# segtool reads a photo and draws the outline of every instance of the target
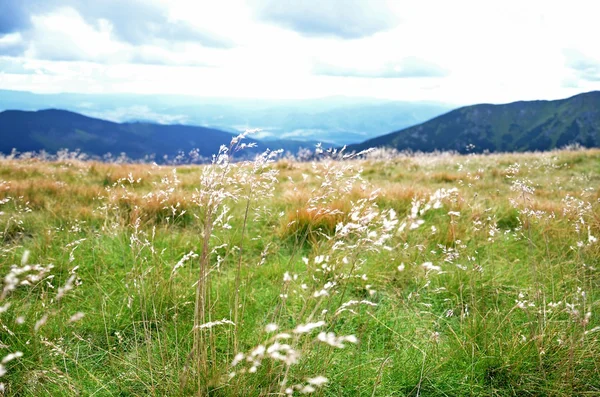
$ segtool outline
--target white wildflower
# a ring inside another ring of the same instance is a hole
[[[338,337],[332,332],[322,332],[318,334],[317,339],[318,340],[336,348],[344,348],[345,346],[343,342],[358,343],[358,339],[353,335],[344,336]]]
[[[5,364],[15,359],[19,358],[23,356],[23,353],[19,351],[16,351],[18,352],[8,354],[2,359],[1,363],[4,364]]]
[[[319,386],[323,385],[328,382],[328,379],[326,377],[322,376],[318,376],[314,378],[308,378],[307,381],[310,384],[315,386]]]
[[[325,325],[325,321],[318,321],[318,322],[303,324],[297,326],[293,331],[296,334],[308,333],[314,329],[319,328]]]
[[[80,320],[86,315],[82,312],[77,312],[70,317],[69,322],[75,322]]]
[[[442,270],[440,266],[433,265],[433,263],[431,262],[426,262],[421,265],[426,271],[434,271],[441,272],[441,270]]]
[[[196,326],[195,329],[206,329],[211,328],[215,326],[228,324],[231,325],[235,326],[235,323],[230,320],[226,319],[221,319],[223,320],[209,322],[207,323]]]

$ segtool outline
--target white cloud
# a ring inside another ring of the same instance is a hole
[[[376,78],[410,78],[433,77],[444,77],[448,72],[439,66],[425,60],[413,57],[407,57],[396,61],[374,62],[369,62],[366,66],[350,67],[339,61],[334,64],[316,62],[313,67],[313,73],[317,75],[349,77]]]
[[[110,21],[103,19],[99,19],[96,26],[89,25],[74,8],[62,8],[50,14],[32,16],[32,32],[30,38],[30,45],[25,54],[27,58],[75,61],[116,62],[123,62],[129,59],[130,46],[115,40],[112,33],[113,27]]]
[[[388,0],[344,0],[343,2],[335,1],[309,0],[298,1],[288,0],[252,0],[254,15],[260,20],[294,30],[302,35],[310,37],[336,37],[344,39],[355,39],[370,36],[381,31],[385,31],[397,26],[399,20],[398,16],[394,11],[394,6],[398,6],[399,2]]]
[[[6,47],[27,44],[27,50],[17,59],[24,71],[32,71],[31,75],[20,73],[13,64],[8,72],[0,72],[0,88],[24,89],[51,92],[61,91],[167,93],[219,96],[279,98],[301,98],[337,95],[364,96],[408,100],[435,100],[459,104],[564,97],[600,87],[596,72],[600,61],[600,48],[597,44],[596,16],[600,11],[600,2],[575,0],[570,3],[535,0],[524,2],[509,0],[494,3],[472,0],[411,2],[377,1],[377,5],[384,5],[384,11],[372,7],[373,14],[361,34],[344,31],[343,22],[352,23],[352,10],[346,10],[343,19],[331,19],[313,6],[311,10],[323,19],[318,26],[295,26],[306,20],[296,13],[311,2],[267,16],[255,16],[266,11],[252,2],[225,0],[214,2],[197,2],[189,0],[161,0],[169,24],[191,26],[232,45],[224,47],[202,45],[202,41],[173,41],[156,37],[151,41],[139,43],[123,40],[109,19],[83,17],[76,8],[63,8],[32,16],[30,32],[0,36],[0,55]],[[378,12],[386,12],[392,23],[378,21]],[[352,0],[359,5],[372,3]]]
[[[0,35],[0,54],[11,55],[17,55],[22,52],[25,45],[21,33],[17,32],[18,33],[11,33],[3,35]]]
[[[7,46],[16,45],[22,42],[22,36],[21,34],[17,32],[17,33],[6,34],[1,36],[0,37],[0,48],[2,48],[1,46]]]

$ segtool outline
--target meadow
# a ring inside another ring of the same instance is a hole
[[[359,157],[323,152],[311,161],[300,162],[269,152],[251,161],[232,162],[229,155],[244,145],[236,141],[216,155],[211,165],[164,165],[80,161],[77,157],[53,159],[1,157],[0,162],[0,381],[0,395],[21,396],[259,396],[311,394],[321,396],[600,396],[600,150],[560,150],[542,153],[474,154],[394,154],[375,152]]]

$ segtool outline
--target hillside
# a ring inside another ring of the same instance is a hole
[[[197,125],[234,133],[247,128],[261,128],[261,133],[256,139],[272,140],[285,139],[308,142],[316,141],[341,145],[363,141],[391,131],[420,123],[454,108],[452,105],[432,102],[406,102],[370,98],[330,97],[311,99],[283,99],[271,100],[256,98],[211,98],[171,95],[105,94],[86,94],[70,93],[42,94],[20,91],[0,90],[0,111],[9,109],[36,110],[51,108],[64,109],[88,116],[119,123],[137,121],[143,121],[160,124],[178,124]]]
[[[129,123],[118,123],[92,118],[68,111],[51,109],[32,112],[11,110],[0,112],[0,153],[9,153],[15,148],[20,152],[39,151],[43,150],[52,153],[65,148],[71,150],[79,149],[85,154],[101,156],[111,152],[114,156],[125,152],[130,158],[137,159],[153,154],[160,160],[166,155],[172,158],[182,151],[186,153],[197,148],[201,156],[209,157],[218,152],[220,145],[229,143],[234,134],[214,129],[195,126],[175,125],[165,125],[141,122]],[[282,149],[294,152],[301,146],[308,146],[307,143],[285,140],[269,142],[268,147],[272,149]],[[245,153],[254,153],[266,149],[267,145],[249,138],[248,143],[257,143],[257,148],[248,149]]]
[[[230,167],[100,163],[80,161],[44,162],[0,157],[0,380],[2,397],[73,396],[263,397],[268,396],[313,397],[355,396],[592,397],[600,390],[600,182],[600,149],[480,155],[425,155],[379,160],[293,162],[289,160],[240,162]],[[291,391],[279,392],[284,378]]]
[[[596,91],[577,95],[567,99],[550,101],[522,101],[500,105],[482,104],[464,107],[449,112],[424,123],[349,146],[350,150],[361,150],[373,147],[388,147],[400,150],[410,149],[416,151],[454,150],[459,152],[474,151],[524,151],[547,150],[575,143],[588,147],[600,147],[600,92]],[[474,145],[475,148],[467,149],[468,145]]]

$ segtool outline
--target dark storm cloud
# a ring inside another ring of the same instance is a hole
[[[305,36],[322,36],[336,37],[344,39],[355,39],[370,36],[378,32],[388,30],[396,26],[399,22],[383,0],[345,0],[335,1],[313,0],[251,0],[250,4],[254,9],[257,19],[284,27],[295,31]]]
[[[52,12],[62,7],[73,7],[90,25],[96,25],[99,19],[106,19],[113,25],[115,34],[119,39],[134,45],[148,44],[158,40],[162,40],[186,42],[196,42],[206,47],[221,48],[232,48],[232,43],[224,38],[199,30],[188,24],[181,22],[173,22],[168,20],[167,9],[162,5],[146,0],[3,0],[0,12],[0,33],[27,32],[31,27],[31,16]]]
[[[433,77],[443,77],[448,75],[448,71],[433,63],[413,57],[408,57],[397,63],[389,64],[377,69],[361,69],[344,66],[339,66],[322,63],[316,64],[313,68],[313,74],[320,75],[343,77],[378,78],[410,78]]]

